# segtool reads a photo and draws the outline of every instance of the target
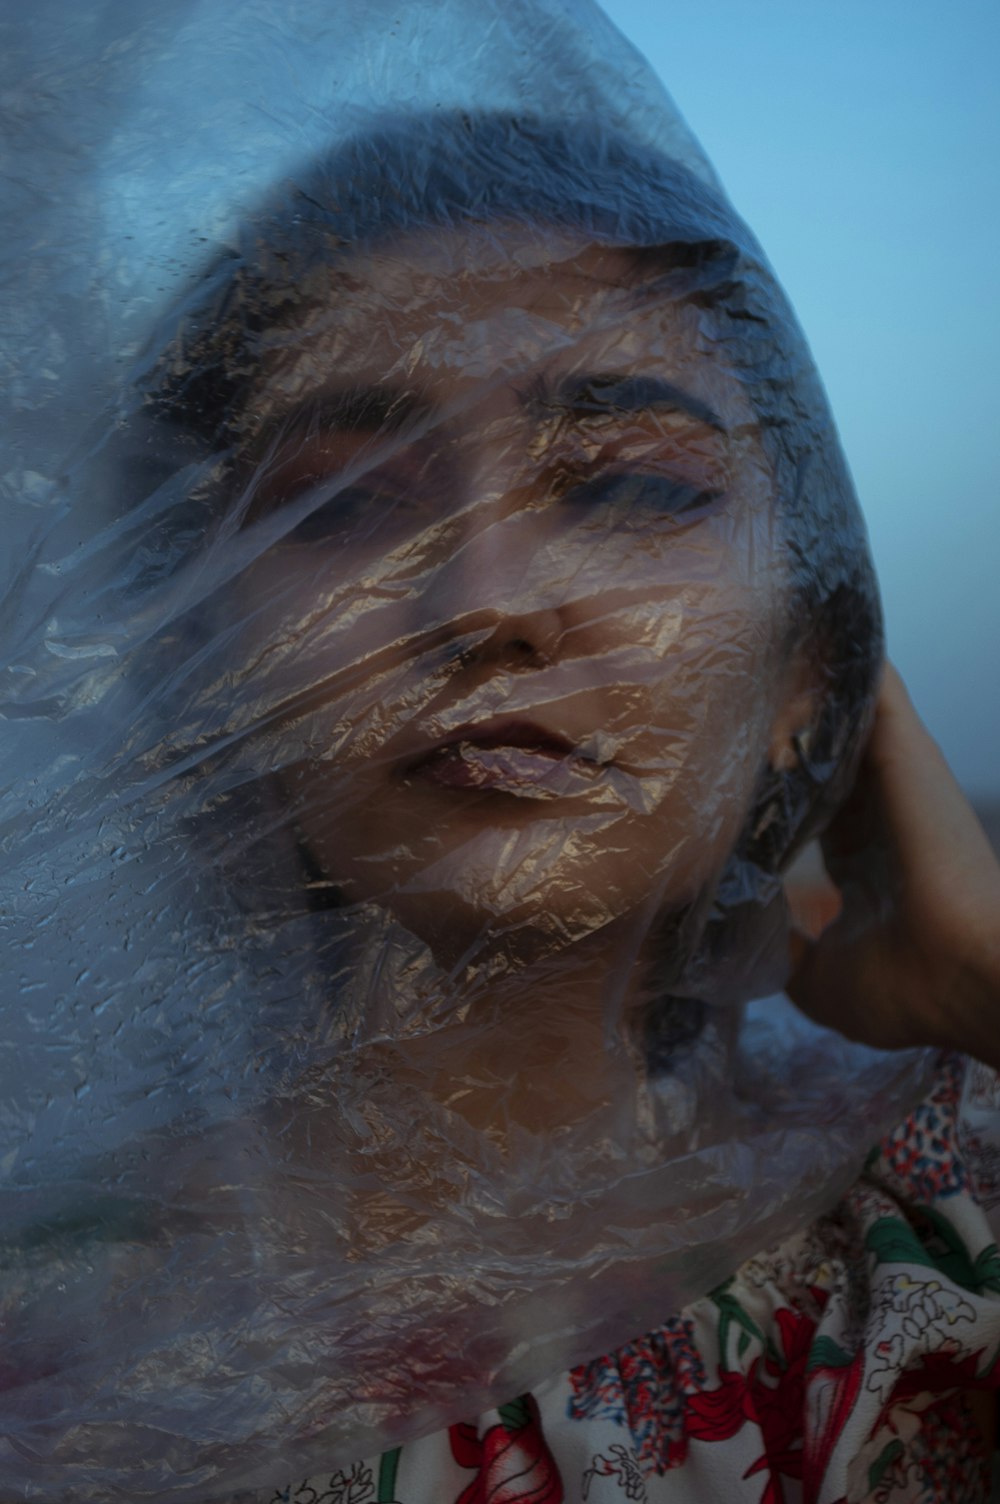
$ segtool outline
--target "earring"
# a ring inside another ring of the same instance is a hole
[[[810,779],[814,778],[812,758],[815,729],[811,724],[799,732],[794,734],[792,738],[792,747],[795,758],[795,765]]]
[[[772,769],[775,773],[786,774],[799,769],[808,773],[810,766],[814,729],[810,726],[792,734],[788,742],[784,743],[778,751],[771,764]]]

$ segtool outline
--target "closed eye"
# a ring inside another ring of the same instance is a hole
[[[243,525],[249,525],[295,504],[325,485],[329,493],[287,536],[313,542],[335,535],[368,510],[371,520],[409,505],[426,491],[420,480],[429,460],[427,444],[418,438],[408,444],[403,437],[427,423],[427,406],[408,394],[375,387],[338,391],[312,398],[279,420],[268,424],[243,461],[243,487],[251,494]]]
[[[327,500],[319,503],[284,535],[283,542],[298,544],[321,544],[335,541],[342,544],[361,541],[376,532],[382,532],[389,526],[400,526],[401,514],[412,510],[408,494],[373,475],[354,484],[344,486]]]
[[[688,524],[718,507],[725,497],[724,492],[662,473],[611,469],[566,487],[561,497],[562,504],[584,517],[589,516],[619,525],[648,525],[658,520],[674,520]]]
[[[329,440],[295,447],[288,459],[280,455],[260,478],[246,519],[248,524],[301,503],[314,503],[300,520],[283,535],[283,543],[297,545],[336,543],[341,546],[359,545],[376,536],[384,543],[429,524],[447,509],[448,475],[435,450],[428,454],[423,446],[413,445],[366,469],[360,461],[368,446],[357,440],[352,444]]]

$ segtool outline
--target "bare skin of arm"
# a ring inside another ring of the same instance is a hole
[[[885,1049],[921,1045],[954,1048],[1000,1069],[1000,864],[938,747],[922,723],[895,668],[887,664],[871,736],[852,796],[822,839],[824,862],[844,901],[840,915],[815,942],[796,934],[788,993],[808,1015],[860,1041]]]

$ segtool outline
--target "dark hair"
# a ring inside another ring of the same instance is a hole
[[[844,795],[867,728],[882,652],[881,616],[866,534],[820,382],[791,309],[753,235],[714,188],[662,154],[595,123],[507,115],[448,112],[390,118],[370,134],[355,136],[274,195],[244,227],[239,245],[210,266],[156,345],[143,380],[146,404],[162,419],[218,450],[239,445],[260,372],[262,343],[327,290],[330,259],[418,229],[498,221],[538,228],[565,227],[631,251],[642,274],[662,279],[664,296],[711,310],[713,341],[746,390],[773,473],[792,581],[791,619],[796,643],[811,657],[826,686],[816,723],[794,771],[766,775],[735,861],[737,907],[749,871],[773,875],[826,820]]]

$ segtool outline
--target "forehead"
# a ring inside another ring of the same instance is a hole
[[[265,383],[258,412],[271,415],[329,385],[404,385],[428,402],[445,404],[472,399],[486,386],[497,388],[536,373],[593,370],[666,373],[680,378],[730,425],[747,421],[750,410],[734,372],[717,354],[707,311],[671,297],[668,277],[654,274],[626,247],[597,243],[572,230],[486,224],[412,232],[368,250],[317,259],[297,284],[295,313],[264,335],[261,368]]]

